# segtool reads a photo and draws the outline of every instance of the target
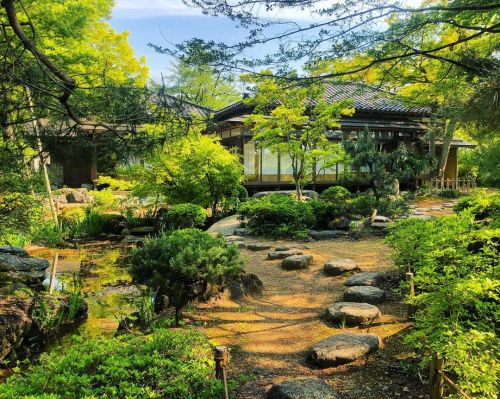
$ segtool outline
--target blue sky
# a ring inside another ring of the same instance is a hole
[[[199,9],[186,6],[179,0],[117,0],[112,13],[112,18],[108,21],[118,31],[130,31],[129,41],[138,56],[145,56],[150,70],[150,78],[159,79],[161,74],[167,75],[172,61],[168,56],[156,53],[152,48],[148,47],[148,43],[153,43],[162,46],[166,46],[170,43],[178,43],[195,37],[229,43],[236,42],[245,38],[245,31],[236,27],[234,22],[224,17],[212,17],[202,15]],[[272,14],[261,11],[260,16],[267,18],[292,20],[300,23],[311,22],[314,18],[311,14],[302,10],[281,10]],[[408,4],[415,5],[420,4],[420,0],[407,0]],[[324,4],[331,4],[331,0],[324,0]],[[263,51],[263,48],[252,51]]]
[[[137,56],[146,56],[151,78],[158,79],[162,73],[167,75],[171,62],[168,56],[156,53],[152,48],[148,47],[148,43],[153,43],[162,46],[166,46],[170,43],[176,43],[196,37],[205,39],[231,43],[245,38],[245,31],[236,27],[234,22],[224,17],[213,17],[202,15],[198,9],[185,6],[181,0],[116,0],[116,4],[109,22],[119,32],[126,30],[130,32],[130,42],[135,51]],[[266,17],[275,17],[306,21],[311,19],[311,15],[301,10],[271,15],[267,14]]]

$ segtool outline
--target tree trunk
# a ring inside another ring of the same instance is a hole
[[[175,327],[179,327],[181,319],[182,319],[181,308],[177,308],[176,306],[175,311],[175,318],[174,323]]]
[[[443,139],[440,157],[436,169],[437,177],[442,180],[444,177],[444,173],[446,166],[450,149],[451,143],[455,129],[456,125],[456,121],[451,121],[447,123]]]
[[[36,138],[40,161],[42,168],[44,177],[44,181],[48,197],[48,200],[52,218],[58,229],[59,226],[58,221],[58,217],[56,207],[53,198],[50,180],[47,167],[43,155],[43,148],[39,134],[38,123],[37,119],[35,117],[34,108],[32,99],[30,89],[26,87],[25,89],[27,97],[32,120],[32,128]]]

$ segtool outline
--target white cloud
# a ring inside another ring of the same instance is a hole
[[[112,15],[116,18],[139,18],[161,16],[198,16],[203,15],[200,9],[196,7],[190,7],[186,5],[180,0],[117,0]],[[264,18],[268,18],[288,20],[306,20],[319,19],[309,10],[304,10],[288,7],[284,9],[277,8],[271,11],[266,11],[264,6],[258,6],[254,8],[254,14]],[[316,4],[316,9],[320,9],[332,5],[332,0],[323,0]],[[405,3],[414,7],[420,5],[423,0],[406,0]]]

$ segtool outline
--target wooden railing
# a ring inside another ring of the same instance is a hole
[[[460,389],[454,381],[448,376],[446,374],[444,370],[445,366],[445,362],[444,359],[436,354],[431,361],[430,366],[430,384],[431,390],[430,395],[430,399],[443,399],[445,396],[444,389],[446,385],[453,389],[457,394],[466,399],[473,399],[464,392],[464,391]]]
[[[476,187],[476,180],[472,178],[456,179],[444,179],[432,178],[431,181],[431,186],[433,189],[448,190],[455,190],[459,191],[464,192],[470,191]]]

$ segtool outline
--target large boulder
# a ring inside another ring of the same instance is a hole
[[[264,287],[262,282],[257,275],[249,273],[241,273],[241,274],[228,280],[226,284],[230,294],[230,299],[240,299],[246,296],[258,297],[262,294]]]
[[[336,323],[344,323],[348,325],[357,325],[369,323],[380,317],[381,314],[379,310],[376,306],[367,303],[347,302],[338,302],[331,305],[326,309],[324,317],[328,321]]]
[[[313,257],[310,255],[294,255],[286,258],[282,260],[282,266],[284,269],[291,270],[302,269],[308,267],[312,262]]]
[[[0,298],[0,340],[1,344],[0,351],[0,361],[4,360],[9,355],[13,356],[15,352],[19,347],[30,330],[33,322],[29,315],[33,303],[32,299],[24,299],[14,296]]]
[[[342,333],[330,337],[318,343],[311,348],[310,355],[311,361],[320,368],[324,368],[331,367],[352,362],[366,355],[379,349],[380,345],[380,340],[378,336],[373,334],[355,333]]]
[[[359,269],[359,267],[357,263],[350,259],[333,259],[324,264],[324,271],[326,275],[333,276],[337,276],[347,272]]]
[[[93,201],[93,197],[89,194],[88,190],[84,188],[80,189],[69,189],[66,194],[67,203],[89,203]]]
[[[344,285],[349,286],[372,286],[377,285],[377,283],[381,281],[383,277],[383,274],[378,272],[361,272],[363,273],[358,273],[350,277],[345,281]]]
[[[385,292],[381,289],[376,287],[370,286],[354,286],[347,289],[344,293],[343,297],[345,301],[352,302],[363,302],[371,304],[383,303],[386,297]]]
[[[27,251],[22,248],[14,246],[6,245],[2,245],[4,246],[0,246],[0,253],[4,254],[8,254],[26,258],[27,257],[29,256],[27,252]]]
[[[280,251],[272,251],[268,253],[268,259],[271,260],[275,260],[284,259],[291,256],[296,255],[301,255],[304,253],[300,250],[296,249],[288,249],[290,250]]]
[[[269,391],[266,398],[269,399],[337,399],[338,395],[329,384],[322,380],[317,378],[304,378],[301,379],[286,381],[273,385]]]
[[[0,286],[5,284],[8,282],[20,283],[35,287],[41,285],[45,277],[45,270],[50,266],[47,260],[29,257],[25,257],[23,252],[21,257],[10,253],[0,252]]]

